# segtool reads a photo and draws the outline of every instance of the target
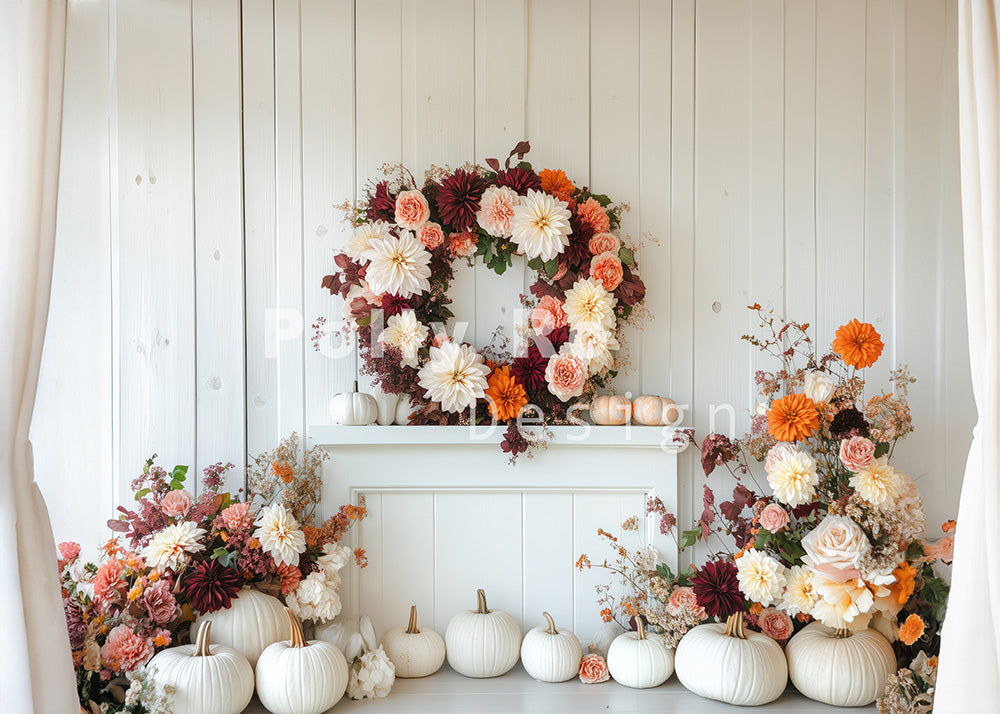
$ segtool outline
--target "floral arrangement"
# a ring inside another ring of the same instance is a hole
[[[107,523],[118,536],[104,544],[99,562],[82,562],[79,544],[63,543],[58,546],[65,610],[81,705],[90,712],[170,712],[170,692],[154,683],[143,668],[156,651],[187,640],[194,615],[227,608],[242,587],[253,587],[279,597],[301,618],[324,622],[335,618],[341,610],[338,571],[352,559],[363,566],[365,554],[339,545],[353,524],[366,516],[365,504],[341,506],[334,516],[320,523],[314,513],[319,501],[320,467],[327,454],[317,447],[302,453],[294,433],[273,450],[254,459],[248,474],[249,492],[235,496],[220,491],[224,476],[234,465],[217,463],[203,470],[201,494],[197,498],[184,488],[188,467],[178,466],[168,473],[151,458],[131,485],[137,502],[135,510],[119,507],[120,517]]]
[[[531,145],[521,141],[502,165],[495,159],[487,159],[488,167],[470,165],[453,171],[432,167],[421,186],[403,166],[385,167],[386,179],[373,184],[361,204],[343,204],[354,231],[345,250],[335,256],[336,272],[323,278],[322,287],[344,298],[345,332],[357,334],[365,364],[363,368],[388,393],[410,393],[420,405],[412,420],[419,424],[477,423],[489,419],[508,425],[502,448],[514,458],[529,447],[529,438],[517,426],[518,417],[533,406],[538,424],[568,423],[567,401],[592,395],[615,376],[622,328],[644,301],[645,287],[636,270],[635,250],[616,235],[626,206],[573,183],[562,170],[536,170],[523,159]],[[531,314],[519,332],[512,350],[507,339],[479,350],[444,329],[452,314],[448,292],[457,260],[481,261],[499,275],[512,265],[513,255],[523,255],[537,274],[528,296],[519,296],[520,305]]]
[[[615,551],[615,558],[602,564],[620,584],[623,595],[612,597],[611,585],[597,586],[605,620],[642,617],[674,644],[691,628],[709,618],[721,620],[742,611],[747,625],[783,644],[814,619],[844,632],[875,628],[891,642],[901,669],[888,685],[879,710],[893,713],[929,711],[948,589],[939,566],[950,563],[955,521],[944,524],[945,537],[931,543],[921,538],[926,522],[921,496],[912,479],[890,463],[897,442],[913,431],[906,389],[914,380],[903,366],[889,373],[894,391],[865,397],[863,370],[876,362],[885,348],[874,326],[854,320],[838,329],[830,351],[820,354],[814,349],[805,324],[778,321],[771,312],[753,304],[765,336],[746,335],[742,339],[781,362],[776,372],[758,371],[755,376],[759,396],[749,433],[734,441],[721,434],[710,434],[701,442],[701,461],[706,477],[719,467],[725,467],[736,482],[730,499],[717,504],[714,489],[704,485],[703,510],[694,527],[675,536],[681,548],[715,541],[723,548],[701,566],[675,575],[649,551],[625,548],[613,534],[599,531]],[[675,534],[676,520],[656,498],[646,508],[664,533]],[[622,525],[625,533],[639,530],[632,518]],[[583,555],[576,566],[593,567]]]

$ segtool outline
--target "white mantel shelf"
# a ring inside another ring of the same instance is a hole
[[[503,440],[504,427],[500,425],[490,433],[490,427],[448,426],[427,426],[371,425],[367,426],[315,425],[310,427],[308,436],[313,444],[324,446],[348,446],[498,444]],[[672,443],[672,435],[681,429],[671,427],[631,426],[589,426],[549,426],[552,437],[545,440],[553,446],[611,447],[660,448],[671,454],[679,453],[687,447],[687,443]]]
[[[576,714],[603,714],[607,712],[675,712],[679,714],[738,714],[748,709],[701,698],[685,689],[674,675],[662,686],[650,689],[631,689],[612,681],[596,685],[584,685],[578,679],[556,684],[537,682],[527,675],[519,663],[509,674],[493,679],[468,679],[446,667],[434,675],[421,679],[397,679],[389,697],[372,701],[353,701],[345,698],[329,710],[329,714],[353,713],[366,714],[468,714],[486,712],[495,714],[569,712]],[[806,699],[790,687],[778,700],[753,710],[781,714],[829,714],[874,713],[874,706],[859,708],[837,708]],[[267,710],[255,698],[244,714],[267,714]]]

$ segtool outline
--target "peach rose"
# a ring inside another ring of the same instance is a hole
[[[595,234],[606,233],[610,227],[610,221],[606,211],[595,198],[590,198],[577,206],[577,215],[584,221],[589,224]]]
[[[531,326],[537,334],[546,334],[553,330],[567,325],[567,316],[563,308],[563,303],[553,296],[545,296],[533,310],[530,319]]]
[[[554,355],[549,359],[546,369],[545,375],[549,391],[554,394],[562,401],[567,401],[571,398],[581,396],[586,379],[586,372],[583,362],[577,357],[571,354],[564,353]]]
[[[760,525],[764,528],[772,533],[776,533],[784,529],[789,524],[790,518],[788,512],[781,506],[775,503],[770,503],[762,511],[759,518]]]
[[[623,279],[623,270],[621,262],[615,253],[606,252],[592,257],[590,268],[590,277],[600,280],[607,291],[611,292],[620,285]]]
[[[418,230],[418,239],[430,250],[435,249],[441,245],[445,239],[444,233],[440,225],[432,222],[427,222]]]
[[[607,664],[604,658],[598,654],[588,654],[581,659],[579,673],[579,679],[585,684],[593,684],[606,682],[610,677]]]
[[[184,490],[174,490],[166,494],[160,502],[160,509],[166,516],[174,518],[182,518],[189,512],[194,502],[193,496]]]
[[[840,583],[860,577],[860,565],[871,549],[871,543],[861,529],[852,519],[828,514],[818,526],[804,537],[801,542],[806,554],[803,558],[803,562],[814,570]]]
[[[588,248],[592,255],[599,255],[603,253],[610,252],[617,254],[620,246],[619,240],[612,233],[604,232],[593,236],[589,241]]]
[[[856,472],[869,467],[873,463],[876,444],[868,438],[858,436],[841,441],[840,452],[840,459],[848,470]]]
[[[426,223],[430,215],[429,205],[427,200],[420,191],[412,190],[401,191],[396,199],[395,210],[395,217],[397,225],[403,228],[414,230]]]
[[[696,596],[692,587],[675,587],[670,594],[666,608],[668,613],[675,616],[680,614],[685,611],[695,614],[699,619],[704,620],[708,617],[703,607],[698,605]]]
[[[452,233],[449,237],[449,247],[452,253],[460,257],[465,257],[475,254],[477,239],[474,234],[462,232],[464,233]]]
[[[786,613],[773,607],[769,607],[762,610],[758,618],[758,625],[762,633],[779,642],[785,642],[792,636],[794,628],[792,621]]]

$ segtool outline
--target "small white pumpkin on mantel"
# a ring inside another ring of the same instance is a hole
[[[883,693],[887,678],[896,672],[897,664],[892,646],[878,631],[870,629],[851,634],[847,629],[835,630],[817,621],[808,625],[790,639],[785,649],[790,679],[797,690],[810,699],[840,707],[858,707],[870,705]]]
[[[624,425],[630,420],[633,405],[627,397],[619,395],[603,395],[594,398],[591,402],[589,408],[592,421],[598,425]]]
[[[396,408],[394,423],[397,425],[409,425],[411,421],[412,415],[416,412],[418,408],[409,395],[400,395]]]
[[[525,634],[521,647],[521,661],[527,673],[535,679],[544,682],[564,682],[578,675],[583,652],[579,640],[573,632],[565,628],[557,628],[551,615],[547,612],[542,612],[547,624],[531,629]]]
[[[396,669],[395,676],[403,678],[418,678],[428,676],[437,672],[444,663],[446,651],[445,642],[435,630],[418,626],[416,605],[412,605],[408,625],[391,629],[384,635],[383,644],[386,653]]]
[[[376,420],[378,424],[383,426],[393,424],[395,417],[400,395],[393,393],[388,393],[380,388],[374,388],[373,393],[377,406],[377,416]]]
[[[771,638],[760,633],[746,630],[742,611],[729,616],[726,623],[709,623],[692,628],[681,640],[675,654],[676,672],[680,681],[688,690],[702,697],[741,706],[759,706],[777,699],[785,689],[788,679],[785,655],[780,646]]]
[[[199,630],[202,622],[209,621],[214,624],[214,638],[220,644],[233,648],[246,657],[252,667],[256,666],[257,660],[263,650],[271,644],[280,640],[286,630],[286,618],[284,614],[284,605],[277,598],[248,587],[240,590],[237,596],[232,599],[230,607],[210,613],[202,614],[197,617],[192,626],[193,631]]]
[[[631,412],[633,421],[640,425],[653,426],[662,425],[663,413],[665,400],[658,396],[648,395],[643,395],[633,400],[631,404]]]
[[[488,678],[500,676],[511,670],[518,661],[521,642],[521,631],[513,617],[503,610],[489,610],[484,590],[477,590],[477,608],[456,614],[447,627],[445,638],[448,664],[457,672],[471,678]]]
[[[355,426],[372,424],[378,419],[378,407],[375,397],[370,394],[358,392],[358,381],[354,380],[352,392],[335,394],[330,403],[331,416],[337,424]]]
[[[607,662],[610,676],[622,685],[634,688],[646,688],[657,687],[668,679],[674,672],[674,652],[666,646],[659,634],[647,633],[642,617],[636,617],[637,629],[620,635],[613,641],[608,651]]]
[[[211,621],[203,621],[198,629],[195,643],[168,648],[155,655],[147,666],[158,684],[171,686],[174,691],[171,709],[172,714],[237,714],[245,709],[253,696],[254,686],[254,672],[246,658],[234,649],[221,645],[210,645]]]

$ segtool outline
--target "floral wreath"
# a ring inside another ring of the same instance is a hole
[[[538,415],[533,424],[571,423],[567,402],[577,398],[588,399],[615,377],[622,325],[636,316],[646,290],[637,273],[633,248],[616,235],[627,206],[572,182],[561,169],[536,171],[522,158],[530,149],[528,142],[519,142],[502,167],[497,159],[453,170],[431,167],[421,188],[408,170],[398,164],[382,167],[386,179],[371,184],[362,202],[341,204],[354,230],[345,249],[334,256],[338,271],[323,278],[322,287],[344,298],[345,337],[356,332],[364,360],[363,373],[370,374],[385,392],[409,394],[415,403],[411,424],[469,424],[491,420],[508,424],[501,447],[514,458],[534,442],[518,428],[518,417],[533,404]],[[490,345],[480,350],[448,334],[444,327],[452,314],[448,292],[457,259],[472,265],[477,257],[499,276],[511,265],[513,255],[524,255],[538,276],[520,303],[531,315],[519,332],[514,350],[498,328]]]

